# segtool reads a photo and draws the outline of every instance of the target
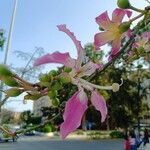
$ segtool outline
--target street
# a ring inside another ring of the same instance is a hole
[[[28,137],[20,139],[19,138],[18,142],[13,143],[13,142],[4,143],[0,143],[0,150],[123,150],[123,141],[121,140],[84,140],[62,140],[54,139],[39,137],[32,137],[26,138]]]

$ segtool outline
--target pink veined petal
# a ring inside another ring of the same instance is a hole
[[[101,14],[97,17],[95,18],[98,25],[104,29],[109,29],[110,24],[112,23],[108,16],[108,14],[106,10],[105,12]]]
[[[77,92],[68,100],[67,104],[66,102],[65,111],[63,115],[64,121],[61,125],[60,128],[60,134],[62,138],[64,138],[70,133],[74,131],[80,126],[82,117],[83,117],[83,115],[87,108],[87,105],[88,99],[84,91],[82,90]]]
[[[57,63],[64,64],[65,66],[73,68],[75,65],[75,60],[70,57],[69,53],[65,53],[55,52],[54,53],[45,55],[40,58],[39,58],[35,61],[34,66],[38,66],[43,64],[52,63]]]
[[[118,24],[121,24],[122,21],[124,16],[125,16],[125,11],[121,9],[117,8],[113,11],[112,16],[112,21]]]
[[[100,46],[101,46],[113,40],[115,37],[114,37],[112,32],[107,31],[105,32],[97,33],[94,37],[94,44],[97,50]]]
[[[100,111],[101,115],[101,122],[104,122],[106,118],[107,112],[107,108],[105,100],[103,97],[104,96],[99,95],[97,91],[95,89],[93,92],[92,90],[91,100],[92,104],[95,108],[96,110]]]
[[[122,24],[121,23],[125,15],[127,15],[129,19],[131,17],[132,13],[132,12],[128,10],[125,10],[117,8],[113,11],[112,16],[112,21],[118,24]]]
[[[103,65],[97,64],[90,61],[91,62],[89,62],[82,67],[80,71],[82,72],[78,74],[78,77],[89,76],[94,73],[96,69],[99,69],[103,67]]]
[[[56,26],[58,27],[59,31],[65,32],[72,40],[74,43],[76,47],[76,48],[79,56],[80,51],[83,51],[84,50],[82,46],[80,41],[77,40],[73,32],[72,32],[68,29],[67,29],[65,24],[60,25]]]
[[[124,10],[128,18],[130,18],[132,14],[132,11],[128,10]]]

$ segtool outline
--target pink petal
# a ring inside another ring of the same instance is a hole
[[[109,62],[119,51],[121,46],[121,42],[120,38],[113,40],[112,44],[112,48],[111,53],[109,57]]]
[[[144,32],[143,34],[142,32],[142,37],[150,39],[150,32]]]
[[[116,8],[113,12],[112,17],[112,21],[119,24],[121,23],[123,18],[125,14],[125,11],[121,9]]]
[[[36,66],[49,63],[57,63],[64,64],[65,66],[73,68],[75,65],[75,60],[70,57],[69,53],[65,53],[55,52],[54,53],[45,55],[40,58],[39,58],[35,61],[34,66]]]
[[[130,18],[132,14],[132,11],[128,10],[124,10],[128,18]]]
[[[87,108],[87,105],[88,99],[84,91],[82,90],[77,92],[68,100],[68,102],[66,104],[65,111],[63,115],[64,121],[61,125],[60,128],[60,134],[62,138],[64,138],[70,133],[74,131],[80,126],[82,117]]]
[[[101,46],[113,40],[114,38],[113,33],[108,31],[106,32],[97,33],[94,38],[94,44],[96,49],[97,49]]]
[[[67,29],[65,24],[61,25],[59,25],[57,26],[60,31],[64,32],[71,38],[75,45],[78,52],[78,56],[80,52],[82,50],[84,50],[82,46],[80,41],[77,40],[73,32],[72,32],[68,29]]]
[[[132,49],[134,49],[138,47],[138,44],[134,42],[132,45]]]
[[[92,92],[91,99],[92,104],[96,109],[96,110],[100,111],[101,115],[101,122],[104,122],[106,118],[107,112],[107,108],[105,100],[103,97],[104,96],[99,95],[97,91],[96,90]]]
[[[99,16],[95,18],[98,25],[104,29],[108,29],[111,23],[110,19],[109,19],[107,11],[106,11],[100,15]]]
[[[125,10],[117,8],[113,11],[112,17],[112,21],[118,24],[121,24],[122,21],[125,15],[126,15],[130,18],[132,14],[132,12],[128,10]]]

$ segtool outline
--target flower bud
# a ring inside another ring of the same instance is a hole
[[[20,95],[23,91],[20,89],[16,88],[12,88],[5,91],[5,92],[8,97],[15,97]]]
[[[4,78],[3,81],[6,85],[13,87],[17,87],[19,85],[17,81],[14,79],[10,77],[6,78]]]
[[[29,100],[38,100],[41,96],[41,95],[37,93],[38,94],[35,93],[34,95],[28,94],[24,96],[24,101]]]
[[[72,69],[68,67],[64,67],[64,72],[68,73],[71,72]]]
[[[4,77],[8,76],[12,76],[13,75],[11,71],[10,71],[6,65],[0,64],[0,76],[4,76]]]
[[[71,82],[71,76],[70,78],[69,74],[65,73],[61,73],[60,78],[59,78],[62,83],[67,83]]]
[[[51,99],[56,98],[58,93],[57,90],[52,90],[48,92],[48,95]]]
[[[118,7],[124,9],[129,9],[131,5],[130,4],[129,0],[118,0],[117,3]]]
[[[127,31],[130,27],[131,23],[129,22],[123,22],[119,27],[120,34],[121,33],[123,33]]]
[[[58,106],[60,103],[59,99],[58,98],[54,98],[53,100],[52,98],[52,103],[54,106]]]

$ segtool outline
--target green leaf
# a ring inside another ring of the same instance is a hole
[[[10,71],[6,65],[2,64],[0,64],[0,76],[3,77],[9,76],[13,76],[12,72]]]

